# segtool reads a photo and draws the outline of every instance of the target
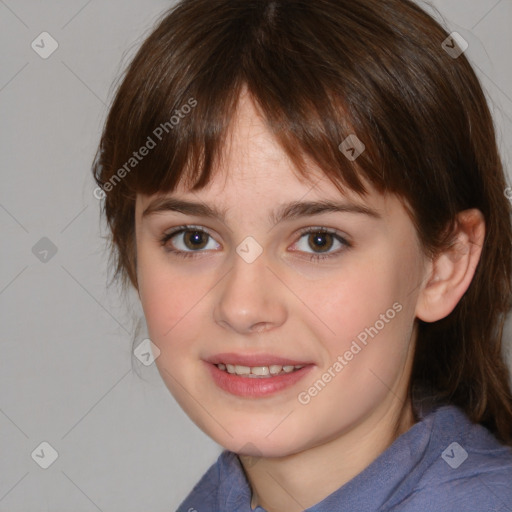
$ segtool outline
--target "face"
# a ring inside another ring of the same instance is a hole
[[[138,197],[136,204],[136,237],[139,292],[151,339],[161,352],[155,361],[166,385],[185,412],[210,438],[231,451],[282,457],[341,436],[372,421],[374,426],[394,401],[405,396],[413,350],[415,308],[425,264],[414,228],[400,201],[395,196],[379,194],[373,189],[363,198],[349,192],[342,194],[317,168],[311,167],[311,181],[302,180],[265,126],[248,97],[242,96],[221,170],[208,187],[193,193],[181,187],[171,194]],[[344,205],[339,210],[306,207],[305,203],[328,202]],[[199,203],[203,210],[194,209],[165,199]],[[221,364],[235,366],[236,375],[228,374]],[[205,205],[219,214],[213,217]]]

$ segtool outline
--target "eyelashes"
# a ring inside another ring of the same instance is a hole
[[[306,246],[301,249],[292,249],[292,252],[304,253],[308,256],[300,256],[311,261],[318,261],[339,256],[353,245],[348,241],[335,230],[321,227],[309,227],[299,230],[300,235],[297,241],[292,245],[297,245],[302,239],[306,238]],[[176,228],[162,236],[159,241],[165,252],[184,259],[200,257],[205,251],[205,249],[212,249],[207,242],[205,247],[204,242],[214,241],[213,237],[205,230],[198,226],[188,225],[184,225]],[[312,246],[322,251],[309,253],[303,250]],[[178,243],[183,248],[176,248],[175,244],[168,243],[177,237]],[[340,247],[337,251],[328,252],[337,242]],[[329,247],[325,251],[325,245]]]

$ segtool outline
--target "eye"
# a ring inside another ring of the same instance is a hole
[[[204,249],[216,249],[220,247],[219,244],[215,245],[213,239],[210,234],[200,227],[192,226],[181,226],[169,233],[164,234],[160,242],[167,252],[173,253],[179,256],[188,257],[193,257]],[[172,241],[172,247],[167,246],[169,241]]]
[[[299,240],[295,245],[297,246],[297,251],[308,253],[308,249],[313,249],[313,253],[309,253],[311,260],[315,260],[338,256],[341,252],[352,246],[348,241],[335,231],[320,227],[318,228],[306,228],[300,231],[302,235]],[[330,251],[334,248],[339,250]]]
[[[180,257],[189,258],[198,256],[205,250],[219,249],[220,245],[216,243],[210,234],[202,228],[198,226],[187,225],[178,227],[166,234],[160,239],[160,243],[166,252],[174,254]],[[340,253],[352,246],[348,241],[335,231],[320,227],[309,227],[300,231],[301,235],[298,241],[294,244],[297,248],[291,250],[294,252],[303,252],[309,255],[310,261],[339,256]],[[338,248],[338,250],[332,251],[333,248]],[[313,249],[313,252],[309,252],[308,249]]]

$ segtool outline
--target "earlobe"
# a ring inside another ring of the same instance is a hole
[[[419,294],[416,310],[416,316],[426,322],[433,322],[446,317],[451,313],[469,287],[474,276],[480,258],[485,237],[485,221],[482,213],[477,209],[469,209],[459,213],[457,217],[457,227],[454,244],[448,249],[437,256],[431,263],[428,270],[428,280]]]

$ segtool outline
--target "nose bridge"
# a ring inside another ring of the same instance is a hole
[[[270,328],[280,325],[284,321],[286,313],[285,307],[273,273],[268,269],[269,262],[260,245],[252,237],[248,237],[238,245],[233,260],[233,266],[223,282],[223,286],[216,302],[214,312],[215,321],[238,332],[250,332],[255,329]]]

